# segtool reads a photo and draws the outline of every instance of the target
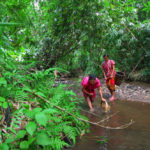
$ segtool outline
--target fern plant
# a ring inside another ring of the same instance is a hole
[[[14,61],[1,62],[2,70],[0,81],[1,93],[0,101],[0,105],[3,109],[7,109],[9,103],[11,110],[11,122],[9,127],[6,127],[5,121],[3,124],[1,134],[2,136],[1,141],[0,148],[5,150],[10,149],[26,149],[30,150],[35,149],[50,149],[60,150],[65,147],[69,147],[76,143],[76,137],[79,136],[82,131],[90,127],[87,125],[89,124],[79,121],[76,117],[84,118],[80,114],[76,104],[80,102],[74,102],[76,95],[71,91],[65,89],[65,85],[58,85],[57,87],[53,87],[54,81],[53,73],[50,71],[54,70],[51,68],[47,70],[43,71],[36,71],[31,73],[29,72],[31,65],[33,68],[33,64],[24,66]],[[0,120],[4,117],[1,113]],[[55,106],[61,107],[62,110],[59,109]],[[44,97],[47,101],[43,101]],[[73,112],[73,116],[69,114]]]

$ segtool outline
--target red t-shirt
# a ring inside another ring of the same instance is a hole
[[[93,93],[93,96],[91,97],[95,98],[95,89],[101,86],[100,82],[98,78],[95,79],[95,83],[94,84],[90,84],[89,81],[89,76],[85,77],[84,77],[81,83],[81,85],[88,91],[86,92]],[[86,98],[88,96],[85,92],[84,95]]]

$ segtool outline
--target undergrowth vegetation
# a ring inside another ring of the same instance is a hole
[[[1,110],[0,121],[1,131],[0,143],[1,141],[0,149],[6,150],[11,149],[15,150],[24,149],[52,149],[59,150],[68,147],[73,146],[76,142],[76,137],[78,136],[88,128],[88,124],[81,121],[76,118],[77,117],[87,119],[83,116],[81,116],[77,108],[80,101],[76,101],[76,95],[71,91],[65,89],[65,85],[60,84],[56,86],[55,85],[53,74],[54,68],[41,71],[35,69],[35,62],[30,63],[26,62],[19,63],[14,61],[11,57],[3,53],[3,57],[1,57],[0,62],[1,75],[0,82],[0,102]],[[73,116],[69,114],[72,112]]]

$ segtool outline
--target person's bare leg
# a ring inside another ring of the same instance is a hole
[[[115,91],[112,91],[111,93],[112,95],[110,99],[110,101],[114,101],[115,99]]]
[[[109,90],[111,94],[112,97],[113,94],[112,89],[111,91],[109,88]]]
[[[108,87],[109,92],[110,92],[112,98],[113,93],[111,89]]]
[[[115,100],[115,91],[112,92],[112,96]]]
[[[93,107],[91,101],[89,97],[87,97],[86,100],[90,109],[91,112],[93,109]]]

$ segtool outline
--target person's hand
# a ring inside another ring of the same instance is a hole
[[[112,74],[110,77],[111,78],[113,78]]]
[[[88,93],[89,96],[93,96],[93,93]]]
[[[105,80],[107,80],[107,77],[105,77]]]
[[[105,102],[106,102],[106,99],[102,98],[102,101]]]

